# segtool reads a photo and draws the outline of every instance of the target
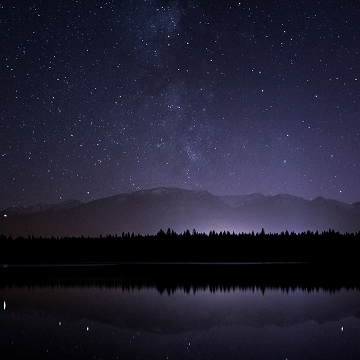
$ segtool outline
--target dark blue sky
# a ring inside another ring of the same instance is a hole
[[[0,4],[0,105],[0,208],[16,205],[29,205],[37,202],[54,203],[71,198],[87,201],[120,193],[162,186],[209,190],[212,194],[287,193],[309,199],[321,196],[352,203],[360,200],[360,5],[353,1],[189,1],[13,1]]]

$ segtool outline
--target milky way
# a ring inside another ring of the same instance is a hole
[[[30,205],[38,202],[55,203],[71,198],[86,201],[116,194],[161,186],[208,190],[214,194],[287,193],[309,199],[321,196],[351,203],[360,200],[360,5],[353,1],[188,1],[64,1],[13,1],[0,4],[0,155],[0,208],[15,205]]]

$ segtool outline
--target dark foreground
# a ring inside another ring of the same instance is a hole
[[[27,359],[77,359],[229,359],[360,359],[360,297],[358,273],[350,266],[345,267],[334,264],[140,264],[102,265],[96,264],[45,266],[14,266],[0,267],[0,357],[8,360]]]

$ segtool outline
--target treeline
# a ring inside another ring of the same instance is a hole
[[[286,231],[279,233],[265,233],[264,229],[259,233],[232,233],[228,231],[203,233],[188,230],[178,234],[170,228],[165,231],[161,229],[156,235],[144,235],[129,233],[101,236],[97,238],[81,237],[66,237],[36,238],[32,236],[13,238],[1,235],[0,240],[1,244],[0,259],[1,263],[76,262],[186,262],[286,262],[328,262],[354,263],[358,261],[357,251],[360,240],[360,232],[342,234],[333,230],[317,232],[290,233]]]
[[[238,233],[227,231],[220,231],[218,234],[215,230],[208,233],[197,232],[195,228],[192,231],[188,230],[177,234],[173,229],[168,228],[165,232],[162,228],[156,235],[144,235],[127,232],[122,232],[122,235],[114,234],[101,235],[97,238],[91,237],[53,237],[34,237],[34,235],[28,235],[28,237],[18,237],[14,238],[11,236],[0,235],[0,241],[13,240],[19,241],[32,240],[38,241],[39,240],[85,240],[114,239],[145,238],[179,237],[183,238],[192,237],[238,237],[245,238],[266,236],[271,238],[286,236],[306,238],[312,237],[315,238],[323,237],[330,238],[328,237],[355,238],[360,238],[360,231],[356,233],[350,233],[346,232],[345,234],[338,232],[332,229],[319,233],[317,230],[315,233],[309,230],[308,231],[299,233],[284,231],[280,233],[266,233],[263,227],[262,232]]]

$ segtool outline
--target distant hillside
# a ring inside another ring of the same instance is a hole
[[[317,231],[325,231],[332,229],[341,233],[360,231],[360,202],[350,205],[338,201],[319,198],[309,201],[302,198],[284,194],[273,196],[265,196],[261,194],[255,194],[235,196],[215,196],[206,191],[192,191],[175,188],[157,188],[118,195],[86,203],[73,200],[55,205],[41,204],[25,208],[10,208],[0,212],[0,234],[9,235],[15,237],[32,235],[36,237],[67,236],[85,236],[96,237],[100,235],[129,233],[142,234],[156,234],[161,228],[165,230],[170,228],[179,233],[189,229],[191,232],[194,228],[199,232],[219,231],[242,232],[260,232],[263,227],[266,232],[279,233],[286,230],[290,232]]]

